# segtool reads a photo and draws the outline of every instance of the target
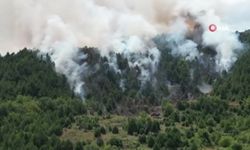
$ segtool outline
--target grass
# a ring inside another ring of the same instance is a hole
[[[105,143],[106,143],[113,137],[115,137],[121,139],[123,142],[124,147],[122,148],[129,150],[137,149],[140,150],[145,150],[150,149],[145,145],[143,145],[139,144],[138,137],[130,135],[128,135],[126,130],[124,129],[126,125],[127,121],[127,117],[125,116],[111,115],[113,116],[107,117],[109,118],[98,117],[100,126],[106,127],[105,128],[107,133],[101,136]],[[60,138],[62,139],[60,140],[69,140],[75,143],[79,141],[80,142],[84,141],[88,143],[95,143],[94,130],[89,130],[79,129],[74,123],[71,128],[65,128],[63,131],[63,133]],[[117,134],[113,134],[110,130],[109,132],[109,127],[113,128],[114,127],[118,127],[119,131],[119,133]]]
[[[75,128],[71,128],[69,129],[65,129],[64,128],[63,133],[61,137],[61,140],[69,140],[73,142],[73,143],[84,141],[92,141],[94,140],[94,136],[93,131],[83,131]]]
[[[108,117],[103,117],[99,116],[98,119],[98,124],[106,129],[106,133],[107,134],[101,135],[101,137],[106,145],[107,144],[109,140],[113,137],[120,139],[123,141],[123,149],[130,150],[135,150],[133,149],[140,150],[147,150],[151,149],[149,148],[145,144],[143,145],[139,143],[138,138],[137,136],[129,135],[127,133],[126,129],[126,125],[128,117],[126,116],[112,115]],[[72,124],[71,128],[66,128],[63,130],[63,134],[60,136],[61,140],[69,140],[73,142],[73,143],[86,141],[85,142],[88,144],[94,144],[96,143],[96,139],[94,135],[94,129],[90,130],[80,129],[79,128],[76,124]],[[203,147],[204,150],[209,150],[218,149],[225,150],[227,148],[218,147]],[[111,128],[116,127],[120,130],[118,134],[114,134],[108,129]],[[245,132],[240,135],[249,141],[249,130]],[[166,128],[162,121],[161,124],[161,133],[164,133]],[[174,125],[179,128],[186,128],[180,124],[181,123],[178,123]],[[243,144],[243,149],[248,149],[248,147],[244,145]],[[92,118],[97,116],[88,116]],[[81,116],[79,117],[83,117],[85,116]]]

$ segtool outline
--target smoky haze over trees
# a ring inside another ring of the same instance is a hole
[[[208,148],[212,149],[225,148],[230,148],[234,150],[248,149],[250,143],[249,138],[249,88],[249,57],[250,51],[248,47],[250,34],[246,31],[240,34],[241,41],[246,45],[245,49],[231,69],[227,72],[217,73],[213,66],[214,60],[208,58],[214,55],[213,49],[204,47],[198,50],[207,52],[203,57],[192,61],[173,56],[167,46],[158,44],[161,55],[157,71],[153,72],[148,81],[143,83],[140,79],[141,67],[129,67],[127,58],[117,54],[112,54],[117,60],[118,73],[110,64],[107,57],[101,56],[96,48],[81,48],[79,52],[89,56],[74,61],[80,65],[85,62],[89,63],[88,72],[81,77],[85,82],[86,97],[84,101],[74,94],[64,75],[56,73],[54,64],[51,60],[49,55],[42,55],[37,51],[22,50],[16,54],[8,54],[0,57],[0,99],[0,149],[7,149],[56,149],[60,150],[105,149],[134,149],[138,148],[145,149],[197,149]],[[199,87],[204,82],[214,87],[208,96],[200,91]]]
[[[65,75],[69,82],[71,89],[78,95],[84,98],[85,93],[84,88],[85,82],[80,78],[89,72],[85,71],[88,67],[88,63],[76,63],[75,60],[79,59],[79,51],[78,47],[90,46],[98,48],[99,53],[107,58],[110,65],[117,69],[117,64],[116,55],[120,54],[129,61],[128,65],[133,68],[137,65],[141,71],[139,77],[142,83],[150,80],[149,76],[155,73],[161,58],[161,51],[153,39],[162,34],[161,41],[168,44],[172,55],[190,60],[203,59],[203,52],[199,50],[202,47],[212,47],[214,50],[215,60],[213,65],[217,72],[228,71],[237,59],[239,53],[242,49],[242,44],[238,39],[238,35],[234,31],[238,30],[241,31],[246,30],[249,23],[249,2],[246,0],[234,1],[236,0],[215,0],[205,1],[193,0],[189,1],[177,0],[137,0],[136,2],[132,0],[122,0],[118,2],[115,0],[74,0],[70,1],[66,0],[55,0],[52,2],[48,0],[21,0],[3,1],[0,1],[0,15],[1,21],[0,25],[1,55],[11,51],[15,52],[24,47],[39,49],[41,53],[50,55],[51,59],[55,64],[56,71]],[[211,33],[207,27],[212,23],[216,24],[218,28],[217,32]],[[88,57],[85,55],[80,55],[82,57]],[[205,93],[210,90],[203,90]],[[241,11],[238,11],[239,6]]]
[[[250,31],[244,31],[250,27],[250,1],[244,0],[213,0],[207,1],[191,0],[63,0],[0,0],[0,141],[0,149],[7,150],[91,150],[146,149],[160,150],[164,149],[177,150],[223,149],[238,150],[247,150],[250,146],[250,58]],[[210,32],[207,27],[212,24],[217,24],[217,32]]]

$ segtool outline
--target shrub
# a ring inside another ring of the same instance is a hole
[[[160,150],[160,146],[157,144],[155,144],[153,148],[153,150]]]
[[[91,145],[86,145],[84,148],[84,150],[99,150],[99,147],[95,144],[89,144]]]
[[[119,129],[115,126],[114,128],[113,126],[112,133],[114,134],[118,134],[119,133]]]
[[[101,127],[100,130],[101,134],[106,134],[106,129],[103,127]]]
[[[123,145],[122,140],[114,137],[112,137],[109,141],[108,143],[113,146],[122,147],[123,147]]]
[[[153,121],[152,124],[151,128],[151,132],[153,132],[158,133],[160,130],[160,123],[157,121]]]
[[[219,142],[219,145],[223,147],[229,147],[230,146],[232,142],[232,138],[230,137],[224,136],[226,137],[222,137]]]
[[[83,150],[83,144],[81,142],[77,142],[75,148],[75,150]]]
[[[37,133],[39,134],[35,134],[33,137],[33,142],[37,147],[41,147],[42,145],[46,144],[47,140],[48,142],[48,138],[45,134],[41,133]]]
[[[172,115],[170,114],[174,113],[175,110],[173,106],[169,101],[165,101],[163,105],[164,116],[166,117]]]
[[[54,134],[58,136],[62,135],[63,130],[62,132],[62,126],[61,128],[58,124],[57,126],[52,126],[50,130],[51,133]]]
[[[133,133],[137,131],[137,127],[136,120],[134,119],[129,119],[128,122],[128,127],[127,131],[129,135],[133,135]]]
[[[191,143],[190,148],[190,150],[198,150],[199,148],[197,144],[198,143]]]
[[[140,135],[139,137],[139,141],[141,144],[145,144],[146,142],[146,136],[144,135]]]
[[[99,137],[99,138],[96,139],[96,144],[101,147],[102,145],[103,147],[104,143],[103,139]]]
[[[100,137],[101,136],[101,132],[100,128],[96,128],[94,132],[94,136],[96,137]]]
[[[232,145],[232,150],[242,150],[243,148],[241,147],[243,146],[237,143],[236,143]]]
[[[151,136],[150,135],[147,139],[147,143],[148,147],[152,148],[154,146],[155,142],[154,138]]]
[[[73,146],[72,141],[71,143],[68,139],[67,141],[63,141],[61,144],[60,149],[63,150],[73,150]]]

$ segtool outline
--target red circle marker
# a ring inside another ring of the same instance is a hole
[[[209,29],[211,32],[215,32],[217,30],[217,26],[215,24],[211,24],[209,27]]]

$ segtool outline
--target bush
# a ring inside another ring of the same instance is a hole
[[[94,128],[95,128],[99,127],[98,118],[94,117],[83,116],[85,117],[81,117],[76,119],[76,123],[79,127],[80,129],[91,130]]]
[[[165,101],[163,105],[164,116],[166,117],[172,115],[170,114],[174,113],[175,110],[173,106],[169,101]]]
[[[182,111],[188,108],[189,106],[188,102],[186,101],[178,101],[176,107],[177,105],[177,109]]]
[[[193,137],[194,135],[194,131],[192,129],[188,129],[186,132],[186,137],[189,138]]]
[[[207,125],[211,126],[215,126],[216,124],[216,123],[213,118],[209,118],[207,121]]]
[[[86,145],[84,148],[84,150],[99,150],[99,147],[95,144],[89,144],[91,145]]]
[[[77,142],[75,148],[75,150],[83,150],[83,144],[81,142]]]
[[[119,129],[115,126],[112,130],[113,135],[114,134],[118,134],[119,133]]]
[[[160,150],[161,149],[159,145],[157,144],[155,144],[153,148],[153,150]]]
[[[129,135],[133,135],[133,133],[137,131],[137,127],[136,120],[132,118],[133,119],[129,119],[128,122],[128,126],[127,131]]]
[[[103,127],[101,127],[100,130],[101,134],[106,134],[106,129]]]
[[[48,142],[48,138],[45,134],[41,133],[37,133],[39,134],[35,134],[33,137],[33,142],[37,147],[41,147],[42,145],[46,144],[47,140]]]
[[[157,121],[153,121],[151,127],[151,132],[153,132],[158,133],[160,130],[160,123]]]
[[[123,147],[123,143],[122,140],[114,137],[113,137],[109,140],[108,144],[113,145],[111,146]]]
[[[99,137],[99,138],[96,139],[96,144],[101,147],[102,145],[103,147],[104,143],[103,139]]]
[[[183,146],[185,142],[184,141],[182,137],[183,137],[182,133],[181,132],[178,128],[175,128],[171,129],[166,129],[166,133],[164,138],[164,136],[161,137],[161,136],[158,138],[163,138],[159,140],[163,140],[165,145],[170,148],[177,148]]]
[[[112,128],[113,129],[110,125],[108,128],[109,133],[110,132],[112,132]]]
[[[100,137],[101,135],[101,129],[100,128],[96,128],[94,132],[94,136],[96,137]]]
[[[71,143],[68,139],[67,141],[64,141],[61,143],[60,150],[73,150],[73,146],[72,141]]]
[[[144,135],[140,135],[139,137],[139,141],[141,144],[145,144],[146,142],[146,136]]]
[[[191,143],[190,148],[190,150],[198,150],[199,148],[197,144],[198,143],[193,142],[195,143]]]
[[[232,150],[242,150],[243,148],[241,147],[243,146],[237,143],[236,143],[232,145]]]
[[[230,137],[222,137],[219,142],[219,145],[223,147],[229,147],[230,146],[232,142],[232,138]]]
[[[152,148],[154,146],[155,142],[154,138],[151,136],[150,135],[147,139],[147,143],[148,147]]]
[[[58,124],[57,126],[52,126],[50,130],[51,133],[57,135],[57,136],[61,136],[63,131],[62,130],[62,126],[61,128]]]

